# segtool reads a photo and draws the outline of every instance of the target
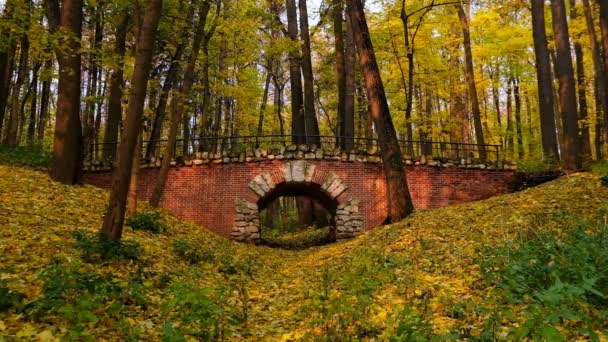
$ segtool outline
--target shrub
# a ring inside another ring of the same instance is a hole
[[[150,212],[139,213],[134,215],[127,218],[126,223],[130,227],[135,230],[142,230],[151,232],[156,233],[161,233],[167,231],[168,227],[162,218],[159,212],[154,212],[150,211]]]
[[[520,160],[517,164],[518,170],[524,172],[545,171],[549,171],[557,169],[555,162],[550,160]]]
[[[170,288],[168,300],[164,303],[164,311],[171,319],[166,322],[163,330],[164,336],[163,341],[185,341],[184,336],[190,336],[200,340],[207,341],[222,340],[230,326],[237,325],[240,321],[234,306],[234,301],[230,297],[231,291],[228,287],[208,288],[201,287],[196,283],[184,281],[175,284]],[[174,327],[171,320],[179,321],[179,328]]]
[[[81,340],[87,336],[86,329],[91,325],[101,320],[111,321],[118,317],[125,316],[130,310],[129,306],[134,305],[138,306],[145,305],[146,300],[141,283],[132,279],[127,282],[120,281],[111,274],[100,274],[79,264],[67,264],[59,262],[51,265],[40,274],[39,278],[43,283],[43,296],[30,305],[27,312],[30,316],[47,320],[58,319],[67,323],[68,331],[68,339]],[[118,321],[116,327],[120,330],[129,330],[123,321]]]
[[[23,294],[11,290],[6,286],[8,281],[4,280],[0,280],[0,312],[9,310],[12,308],[17,308],[20,306],[24,296]]]
[[[499,292],[496,296],[498,300],[525,305],[524,322],[519,322],[520,328],[512,331],[517,340],[528,338],[535,340],[558,340],[567,338],[559,333],[558,325],[573,322],[587,327],[581,329],[586,331],[591,338],[594,334],[594,327],[601,326],[603,318],[597,316],[592,309],[602,313],[608,306],[608,225],[602,224],[594,226],[586,222],[579,222],[579,226],[562,236],[548,233],[542,234],[538,232],[522,237],[519,244],[488,248],[483,254],[481,266],[486,276],[486,281],[497,288]]]
[[[124,239],[117,241],[110,239],[103,234],[81,230],[77,230],[72,235],[76,242],[76,247],[81,253],[81,258],[87,262],[100,262],[110,260],[138,260],[143,253],[140,244],[134,241]]]
[[[214,253],[204,248],[200,248],[187,241],[183,240],[177,240],[172,246],[175,253],[180,257],[186,261],[191,264],[196,264],[204,261],[207,262],[213,262],[215,259]]]
[[[6,145],[0,145],[0,164],[4,164],[35,168],[36,169],[49,169],[52,160],[52,156],[51,152],[41,147],[29,147],[21,146],[13,148]]]

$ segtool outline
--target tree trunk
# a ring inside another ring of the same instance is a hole
[[[388,200],[388,221],[396,222],[406,217],[414,210],[407,184],[405,169],[395,129],[391,118],[387,100],[376,59],[363,7],[361,0],[347,0],[347,7],[354,31],[357,50],[370,106],[370,113],[377,131],[386,180]]]
[[[140,167],[141,155],[141,131],[140,133],[140,137],[138,137],[137,142],[135,149],[135,154],[132,167],[131,168],[131,175],[128,192],[127,199],[127,208],[126,212],[127,216],[131,216],[137,214],[138,190],[138,176]]]
[[[463,34],[463,40],[465,59],[465,77],[468,88],[472,115],[474,124],[476,141],[477,145],[485,145],[484,133],[482,127],[481,117],[478,98],[475,81],[473,61],[471,46],[469,17],[468,13],[468,6],[466,13],[463,5],[457,5],[458,14],[462,28]],[[486,151],[483,146],[479,146],[479,159],[486,159]]]
[[[559,83],[559,97],[563,131],[562,158],[564,162],[564,167],[568,170],[577,170],[581,168],[580,147],[578,133],[577,109],[573,67],[565,5],[564,0],[551,0],[551,6],[553,21],[553,30],[555,38],[556,54],[556,66],[557,76]]]
[[[158,23],[161,15],[162,0],[150,0],[146,6],[141,27],[138,31],[136,43],[135,62],[128,105],[128,112],[125,127],[122,135],[117,165],[113,172],[112,179],[112,188],[109,203],[109,207],[103,221],[102,232],[108,237],[115,240],[121,240],[125,213],[125,208],[136,144],[139,134],[146,95],[147,85],[151,67],[151,62]]]
[[[268,99],[269,90],[271,79],[271,72],[268,66],[268,70],[265,81],[263,97],[260,106],[260,110],[258,122],[257,133],[257,137],[263,136],[263,131],[265,112]],[[260,147],[259,146],[259,141],[256,141],[256,148]]]
[[[28,122],[27,137],[28,145],[33,145],[35,140],[36,126],[37,120],[38,98],[38,82],[39,72],[41,65],[38,61],[34,67],[32,73],[32,79],[30,87],[31,89],[30,114]]]
[[[350,19],[347,22],[345,53],[345,99],[343,121],[343,130],[340,134],[345,138],[344,148],[348,151],[354,149],[355,125],[355,89],[356,77],[355,73],[356,63],[356,52],[353,29]]]
[[[170,62],[170,66],[163,83],[158,104],[156,108],[150,136],[150,140],[147,145],[145,158],[148,160],[157,155],[158,142],[161,138],[162,127],[165,119],[167,104],[170,92],[176,86],[177,76],[180,61],[181,61],[187,38],[187,33],[190,27],[185,27],[183,33],[179,44],[178,44]]]
[[[117,147],[119,128],[122,115],[122,103],[124,76],[124,57],[126,50],[126,38],[129,20],[129,11],[125,10],[120,17],[120,21],[116,29],[115,35],[114,50],[117,56],[118,63],[116,68],[112,72],[110,77],[109,94],[107,109],[107,120],[105,129],[103,159],[115,161]]]
[[[590,40],[595,74],[595,84],[597,88],[595,92],[596,111],[596,136],[595,140],[596,150],[596,159],[601,159],[602,128],[604,120],[608,123],[606,119],[608,116],[608,93],[607,72],[603,63],[601,48],[595,30],[595,26],[590,5],[588,0],[582,0],[588,35]]]
[[[544,159],[551,161],[559,161],[559,155],[556,131],[554,107],[554,93],[550,59],[545,29],[544,0],[531,0],[532,10],[532,24],[536,63],[536,70],[538,86],[538,91],[539,107],[541,126],[541,134]]]
[[[156,184],[153,191],[150,205],[154,207],[159,207],[161,198],[165,187],[170,167],[171,160],[173,160],[177,136],[178,126],[184,112],[187,100],[194,83],[194,76],[195,68],[204,35],[204,31],[208,14],[210,7],[209,1],[204,1],[201,6],[197,28],[193,38],[192,48],[184,74],[184,79],[179,94],[174,98],[175,104],[172,108],[173,109],[171,118],[167,148],[162,161]],[[188,146],[185,140],[183,145]]]
[[[3,143],[13,147],[19,146],[18,136],[20,107],[21,101],[20,102],[21,89],[27,77],[29,60],[29,40],[26,34],[24,34],[21,40],[20,47],[19,68],[18,66],[17,76],[11,96],[11,109],[7,124],[7,131],[5,135]]]
[[[522,106],[520,92],[519,77],[512,78],[513,88],[513,92],[515,105],[515,109],[514,114],[516,134],[517,146],[517,155],[519,160],[523,159],[524,157],[523,131],[522,127],[521,112]]]
[[[39,143],[42,143],[44,138],[45,130],[47,123],[48,117],[49,101],[50,103],[51,80],[50,76],[45,76],[45,78],[42,82],[42,89],[40,103],[40,109],[38,118],[37,129],[37,139]],[[53,68],[53,63],[50,59],[45,62],[44,70],[44,74],[50,74]]]
[[[310,37],[307,8],[306,0],[299,0],[300,27],[300,31],[302,42],[302,70],[304,81],[304,105],[305,127],[305,133],[307,137],[306,143],[320,145],[320,134],[317,116],[314,101],[315,103],[314,90],[314,78],[312,66]]]
[[[346,150],[346,142],[343,138],[345,129],[344,125],[345,121],[346,91],[346,71],[345,50],[343,24],[343,0],[333,0],[333,28],[335,40],[334,39],[336,67],[336,78],[338,103],[336,115],[338,126],[337,133],[338,131],[337,142],[343,150]]]
[[[607,103],[608,101],[608,2],[604,0],[598,0],[600,12],[600,23],[601,37],[603,52],[603,61],[604,79],[603,85],[605,93],[604,95]],[[604,113],[604,130],[608,132],[608,108]]]
[[[294,144],[301,144],[305,143],[306,128],[302,90],[301,67],[301,59],[297,50],[292,48],[289,53],[289,60],[290,80],[291,90],[292,134],[292,139]],[[294,45],[298,45],[298,31],[297,12],[295,0],[286,0],[286,6],[288,25],[287,33]]]
[[[59,76],[53,149],[53,161],[51,171],[51,179],[66,184],[76,184],[79,180],[83,156],[80,114],[81,54],[70,52],[80,50],[80,41],[82,25],[82,12],[83,4],[82,0],[62,0],[61,10],[57,0],[47,0],[48,19],[52,32],[60,28],[70,36],[62,39],[56,50],[59,67]]]
[[[579,122],[579,131],[580,149],[582,162],[586,164],[592,160],[591,147],[588,117],[588,108],[586,95],[587,87],[584,66],[584,58],[583,47],[581,43],[580,33],[578,37],[573,37],[574,41],[574,47],[576,62],[576,76],[579,110],[579,114],[578,118]],[[576,0],[570,0],[570,16],[572,21],[576,20],[578,15],[576,7]]]
[[[511,157],[509,158],[514,158],[514,144],[513,121],[513,105],[512,96],[513,90],[511,77],[507,82],[507,89],[506,110],[507,114],[506,119],[506,139],[506,148],[507,154]]]

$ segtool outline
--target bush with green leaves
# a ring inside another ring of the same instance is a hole
[[[175,254],[176,254],[181,258],[191,264],[196,264],[202,262],[213,262],[215,259],[215,253],[211,250],[196,245],[190,242],[183,240],[178,240],[173,243],[172,247]]]
[[[37,146],[31,147],[21,146],[12,148],[6,145],[0,145],[0,164],[12,165],[37,169],[47,169],[50,167],[52,159],[52,155],[50,151],[44,148]]]
[[[204,341],[222,340],[231,327],[240,324],[242,321],[231,296],[233,292],[230,287],[222,286],[215,288],[202,287],[194,282],[181,281],[172,285],[168,292],[163,308],[163,312],[168,317],[163,330],[163,341],[185,341],[185,335]],[[180,327],[174,327],[173,321],[178,322]]]
[[[525,321],[519,322],[520,328],[510,331],[516,339],[527,339],[564,340],[568,337],[561,334],[557,326],[569,322],[581,326],[580,330],[588,335],[591,339],[595,339],[595,330],[602,328],[602,321],[608,318],[608,253],[608,226],[604,223],[595,224],[581,221],[577,227],[560,236],[554,233],[536,231],[520,238],[519,242],[499,247],[488,248],[482,255],[480,264],[486,276],[486,281],[497,288],[500,293],[496,297],[510,304],[526,305]],[[598,312],[604,312],[604,317],[597,317]]]
[[[137,334],[137,328],[131,326],[125,319],[132,307],[146,306],[147,299],[144,293],[144,287],[139,280],[133,278],[126,282],[120,280],[110,273],[103,274],[79,264],[70,264],[59,262],[51,265],[40,274],[39,279],[43,282],[42,291],[44,295],[27,307],[27,312],[29,316],[39,320],[58,319],[66,323],[69,330],[66,339],[82,340],[87,338],[86,328],[99,321],[114,321],[118,330],[125,331],[130,331],[130,335]]]
[[[168,231],[168,226],[164,221],[159,212],[155,211],[146,211],[148,212],[139,213],[131,216],[127,218],[126,223],[130,227],[135,230],[141,230],[148,231],[154,233],[160,233]]]
[[[0,279],[0,312],[19,308],[24,298],[23,294],[16,292],[12,290],[8,287],[8,281]]]
[[[97,262],[110,261],[138,260],[143,253],[143,250],[138,242],[126,239],[116,240],[109,238],[104,234],[82,230],[76,230],[72,235],[76,242],[75,246],[81,253],[81,257],[84,261],[93,263]]]

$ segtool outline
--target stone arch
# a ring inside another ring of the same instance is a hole
[[[359,201],[345,196],[349,186],[345,181],[333,172],[322,173],[317,171],[316,165],[304,160],[297,160],[284,163],[281,169],[272,172],[267,171],[255,176],[249,184],[249,190],[254,194],[248,198],[237,201],[235,219],[231,235],[234,240],[255,243],[260,239],[260,210],[273,200],[283,195],[293,193],[306,193],[321,201],[324,206],[333,213],[337,240],[348,239],[360,234],[363,230],[363,218],[359,213]]]

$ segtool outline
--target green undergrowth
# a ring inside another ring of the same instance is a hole
[[[67,186],[52,182],[46,174],[21,167],[0,166],[0,307],[0,341],[85,341],[89,340],[132,341],[248,340],[257,341],[422,341],[467,340],[475,341],[518,340],[606,340],[607,300],[607,189],[595,173],[574,174],[524,191],[469,204],[414,213],[404,221],[372,230],[353,240],[302,250],[287,250],[236,243],[160,211],[152,212],[141,202],[140,215],[125,231],[120,244],[105,240],[98,234],[109,193],[90,186]],[[153,226],[161,222],[165,228],[140,228]]]
[[[29,147],[21,146],[13,148],[9,147],[10,146],[0,144],[0,164],[9,165],[13,165],[43,170],[50,167],[52,159],[52,155],[50,151],[45,148],[39,146]]]

